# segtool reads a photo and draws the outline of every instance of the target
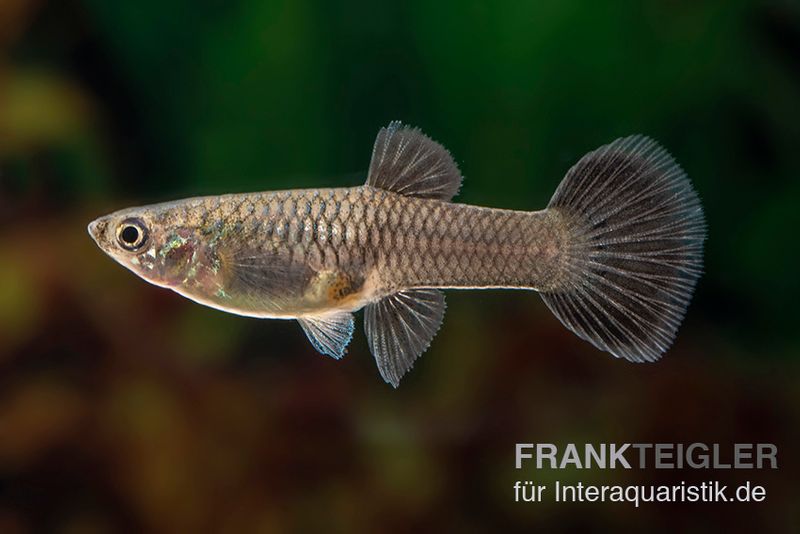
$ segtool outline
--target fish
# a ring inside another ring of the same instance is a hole
[[[537,291],[553,314],[574,334],[613,356],[634,362],[654,362],[672,346],[702,271],[706,224],[700,200],[684,171],[661,145],[643,134],[620,138],[586,154],[569,169],[544,210],[519,211],[453,203],[463,177],[449,151],[416,128],[394,121],[378,131],[364,186],[290,190],[200,197],[120,210],[92,221],[87,230],[102,251],[146,281],[174,291],[202,305],[242,316],[297,320],[316,351],[340,360],[354,333],[354,312],[364,309],[364,331],[382,379],[395,388],[430,345],[445,315],[444,289],[520,289]]]

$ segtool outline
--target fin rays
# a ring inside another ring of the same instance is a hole
[[[352,313],[342,312],[318,316],[300,317],[298,321],[315,349],[321,353],[332,357],[338,360],[344,356],[347,346],[351,340],[354,329],[354,321]]]
[[[702,269],[702,247],[705,236],[705,224],[699,200],[683,171],[667,152],[654,141],[644,136],[631,136],[613,142],[589,153],[571,168],[553,196],[548,208],[561,211],[568,220],[573,242],[566,254],[565,281],[560,289],[541,294],[547,305],[570,330],[599,348],[633,361],[654,361],[672,344]]]
[[[412,289],[393,294],[367,306],[365,310],[365,330],[370,348],[375,358],[380,372],[385,381],[395,387],[399,385],[400,380],[411,368],[418,357],[427,349],[440,326],[443,319],[445,308],[444,294],[440,291],[433,289]]]
[[[449,201],[458,191],[461,181],[461,176],[456,164],[447,150],[415,128],[404,126],[399,121],[394,121],[380,130],[375,142],[367,180],[368,185],[409,196]]]

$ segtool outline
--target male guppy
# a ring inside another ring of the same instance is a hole
[[[429,345],[443,320],[445,305],[442,289],[514,288],[536,290],[565,326],[600,349],[632,361],[654,361],[671,346],[701,271],[705,223],[699,200],[686,176],[669,154],[654,141],[640,135],[619,139],[587,154],[569,170],[546,209],[532,213],[450,203],[460,186],[462,176],[448,151],[418,130],[393,122],[377,135],[365,186],[349,188],[298,190],[203,197],[122,210],[91,222],[88,231],[103,251],[147,281],[171,289],[199,303],[239,315],[267,318],[297,319],[314,347],[324,354],[341,359],[353,334],[353,312],[365,307],[365,332],[382,377],[394,387]]]

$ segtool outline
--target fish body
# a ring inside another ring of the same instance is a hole
[[[394,123],[378,132],[366,185],[359,187],[295,190],[202,197],[123,210],[91,222],[89,232],[101,248],[116,260],[150,282],[171,289],[199,303],[239,315],[298,320],[317,350],[340,359],[353,333],[353,312],[365,308],[365,329],[383,378],[394,387],[432,340],[444,317],[444,289],[510,288],[536,290],[567,327],[600,348],[635,361],[654,361],[671,343],[701,269],[704,222],[698,199],[678,165],[650,139],[638,136],[619,140],[587,155],[567,175],[547,209],[532,213],[451,203],[462,178],[449,152],[417,130]]]

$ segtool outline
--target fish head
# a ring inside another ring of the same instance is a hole
[[[158,286],[178,289],[214,274],[209,268],[215,262],[209,255],[208,239],[201,230],[186,220],[186,210],[168,205],[155,205],[146,207],[124,209],[96,219],[88,225],[88,232],[100,248],[113,259],[142,278]]]

